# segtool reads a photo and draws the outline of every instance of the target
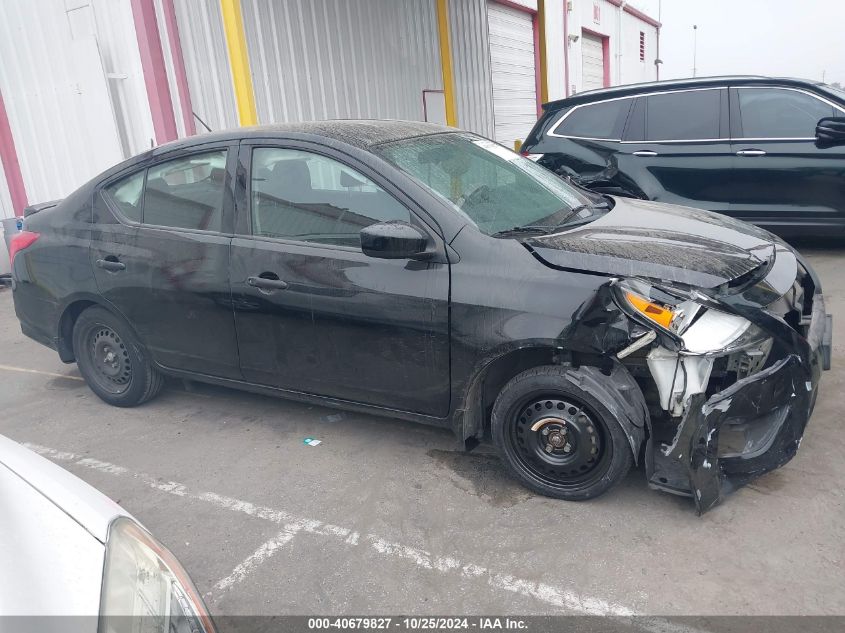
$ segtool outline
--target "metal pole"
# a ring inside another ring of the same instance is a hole
[[[697,73],[696,61],[697,49],[697,25],[693,25],[694,35],[693,63],[693,78],[695,78]]]

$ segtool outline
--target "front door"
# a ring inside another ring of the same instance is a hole
[[[156,157],[143,168],[109,182],[98,192],[95,202],[95,219],[90,251],[93,268],[100,294],[130,322],[156,361],[170,368],[229,378],[240,378],[233,314],[228,283],[228,272],[232,214],[232,176],[237,159],[237,143],[179,150]]]
[[[777,232],[811,231],[815,233],[829,229],[840,234],[845,227],[845,146],[818,148],[815,143],[815,128],[820,118],[845,115],[840,109],[816,96],[797,89],[770,87],[741,87],[731,89],[732,150],[735,155],[732,191],[736,216]]]
[[[450,392],[448,306],[449,264],[403,260],[374,259],[361,253],[359,231],[370,223],[394,220],[423,224],[400,193],[370,170],[321,146],[280,147],[242,144],[241,161],[247,171],[247,191],[238,207],[238,226],[245,227],[232,243],[231,285],[243,376],[248,381],[337,399],[443,417],[448,412]]]

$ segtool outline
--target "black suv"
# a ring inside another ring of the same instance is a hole
[[[845,91],[824,84],[800,80],[759,77],[715,77],[631,85],[586,92],[544,105],[544,112],[524,143],[523,152],[559,174],[596,191],[696,207],[729,215],[764,227],[782,235],[839,233],[845,228]]]

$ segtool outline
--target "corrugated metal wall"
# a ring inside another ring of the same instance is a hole
[[[4,0],[0,32],[0,82],[29,202],[36,203],[65,196],[87,180],[123,158],[120,136],[98,45],[95,17],[87,3],[66,3],[61,0],[42,0],[38,2],[23,0]]]
[[[176,14],[193,111],[215,131],[238,126],[238,118],[219,0],[174,0]],[[196,127],[198,133],[206,131],[198,121]]]
[[[124,158],[132,156],[149,148],[154,137],[153,127],[130,2],[126,0],[91,0],[95,31],[103,66],[107,79]],[[72,1],[78,4],[86,0],[66,0],[65,4],[70,5]],[[86,10],[81,7],[78,11]]]
[[[341,118],[380,118],[423,119],[423,89],[442,89],[434,0],[253,0],[243,0],[242,8],[259,120],[264,123]]]
[[[5,172],[0,165],[0,219],[9,218],[15,215],[8,186],[5,176]]]
[[[458,127],[492,138],[494,134],[494,122],[492,104],[492,85],[487,18],[487,0],[451,0],[449,4],[450,38],[458,115]]]

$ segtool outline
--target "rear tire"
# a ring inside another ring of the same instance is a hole
[[[519,481],[528,488],[542,495],[567,500],[585,500],[599,496],[620,482],[634,464],[632,450],[621,424],[601,401],[580,387],[582,370],[566,366],[541,366],[524,371],[507,383],[494,404],[491,423],[494,442],[502,458]]]
[[[157,395],[163,384],[163,376],[153,366],[149,355],[126,321],[100,306],[93,306],[80,313],[73,330],[73,348],[78,367],[87,384],[96,395],[108,404],[120,407],[133,407],[143,403]]]

